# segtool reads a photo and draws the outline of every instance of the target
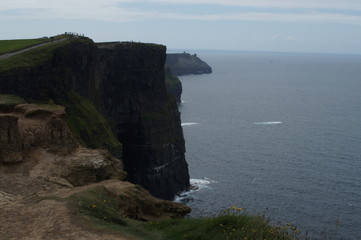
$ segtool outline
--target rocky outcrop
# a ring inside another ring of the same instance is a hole
[[[108,148],[117,157],[123,156],[124,167],[127,172],[129,180],[146,188],[155,196],[167,199],[172,199],[176,193],[186,189],[189,185],[189,177],[187,164],[184,156],[185,148],[179,113],[175,102],[167,95],[164,77],[165,47],[160,45],[133,43],[122,43],[94,44],[90,39],[77,38],[59,43],[58,47],[52,46],[53,50],[41,64],[23,67],[16,65],[17,69],[8,68],[0,73],[0,94],[12,94],[20,96],[29,101],[51,101],[65,106],[68,113],[66,120],[77,141],[90,148]]]
[[[190,212],[190,208],[179,203],[162,200],[154,197],[146,190],[138,185],[135,185],[128,182],[124,182],[113,180],[109,180],[94,184],[93,184],[78,188],[62,191],[55,194],[60,197],[70,197],[75,195],[74,199],[87,199],[94,203],[104,200],[98,198],[97,196],[103,196],[103,198],[110,197],[114,202],[116,206],[113,205],[120,216],[143,221],[159,221],[164,219],[179,218],[183,217]]]
[[[16,163],[22,161],[22,148],[20,134],[18,127],[18,117],[9,115],[0,115],[0,162],[9,163]]]
[[[185,53],[177,53],[167,54],[167,56],[165,66],[167,68],[169,68],[172,74],[178,76],[193,74],[207,74],[212,73],[212,68],[205,62],[200,59],[196,54],[192,55],[184,52]]]
[[[65,149],[70,150],[75,148],[76,144],[64,120],[65,112],[64,108],[60,106],[52,105],[21,104],[14,107],[13,112],[0,113],[0,162],[7,163],[14,163],[21,162],[28,152],[34,148],[40,147],[52,149]]]

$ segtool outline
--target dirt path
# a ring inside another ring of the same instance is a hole
[[[17,165],[0,165],[0,239],[15,240],[82,240],[96,240],[100,239],[109,240],[135,240],[132,238],[126,237],[119,234],[94,229],[86,222],[80,218],[78,220],[72,211],[67,205],[65,201],[54,200],[45,198],[44,197],[60,192],[71,192],[72,188],[65,187],[50,181],[46,176],[50,174],[49,169],[45,169],[41,166],[47,166],[47,163],[54,161],[54,157],[43,150],[38,150],[36,153],[36,159],[28,159],[28,161]],[[42,176],[37,176],[37,168],[42,168]]]
[[[7,59],[15,55],[17,55],[31,50],[36,48],[51,44],[53,44],[61,42],[66,40],[69,38],[64,38],[62,39],[45,43],[34,46],[24,49],[14,52],[8,53],[1,55],[0,56],[0,60]]]

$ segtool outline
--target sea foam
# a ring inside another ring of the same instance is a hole
[[[182,123],[181,126],[186,126],[197,125],[198,123],[191,122],[189,123]]]
[[[281,124],[284,122],[271,121],[273,122],[254,122],[254,124],[259,125],[272,125]]]

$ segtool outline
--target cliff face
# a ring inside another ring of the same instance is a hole
[[[181,95],[183,90],[182,88],[182,84],[178,77],[172,75],[169,68],[166,68],[165,71],[165,78],[167,91],[169,95],[173,96],[177,103],[180,103],[181,101]]]
[[[0,162],[10,164],[20,162],[25,158],[28,152],[35,148],[41,147],[44,148],[68,150],[75,148],[76,144],[64,120],[65,113],[64,108],[56,106],[45,105],[41,106],[29,104],[21,104],[14,107],[13,111],[4,113],[0,110]],[[55,108],[50,110],[49,108]]]
[[[50,58],[37,66],[0,71],[0,94],[15,94],[32,101],[47,101],[52,100],[65,106],[70,116],[77,116],[79,119],[67,119],[70,129],[74,130],[85,127],[75,134],[79,141],[90,147],[106,147],[119,156],[121,152],[120,143],[110,137],[106,123],[95,126],[91,126],[92,119],[87,118],[89,114],[99,122],[103,122],[97,111],[105,117],[104,121],[110,124],[111,130],[123,146],[123,162],[130,181],[143,186],[156,196],[167,199],[173,198],[176,193],[185,189],[189,186],[189,178],[187,165],[184,155],[185,149],[179,114],[176,104],[167,94],[164,79],[165,47],[158,45],[131,43],[117,43],[96,45],[88,40],[73,40],[60,46],[54,50]]]
[[[173,54],[167,54],[167,56],[165,66],[170,69],[171,73],[177,76],[187,75],[192,74],[207,74],[212,73],[212,68],[205,62],[200,59],[196,54],[192,55],[188,53],[175,53]]]
[[[188,170],[184,155],[185,150],[183,134],[180,122],[180,116],[176,104],[167,94],[165,85],[164,76],[165,47],[158,45],[149,45],[134,43],[123,43],[114,45],[99,45],[97,59],[95,83],[102,83],[103,91],[104,95],[94,101],[100,108],[102,113],[107,117],[123,147],[124,166],[131,182],[139,184],[149,190],[153,195],[167,199],[173,198],[174,194],[185,189],[189,184]]]

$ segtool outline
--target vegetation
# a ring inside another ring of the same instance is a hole
[[[7,112],[12,111],[13,107],[16,105],[26,103],[26,102],[23,98],[13,95],[0,95],[0,112],[3,111]]]
[[[125,221],[117,214],[119,207],[115,201],[108,193],[105,188],[101,187],[93,189],[74,194],[69,197],[68,201],[73,209],[74,209],[76,214],[81,214],[79,215],[87,216],[110,223],[116,224],[122,226],[126,225]]]
[[[66,43],[68,41],[63,41],[65,42],[60,42],[43,46],[30,50],[20,54],[15,55],[7,59],[0,60],[0,71],[1,71],[13,69],[24,67],[23,68],[29,67],[33,67],[45,62],[46,60],[50,59],[53,53],[54,49],[55,49],[61,45]]]
[[[51,41],[51,39],[47,38],[39,38],[37,39],[30,39],[10,40],[0,40],[0,55],[17,51],[28,48],[34,46]]]
[[[24,99],[20,97],[13,95],[0,95],[0,105],[14,105],[26,103]]]
[[[164,220],[159,222],[145,222],[137,221],[122,217],[118,213],[119,207],[113,197],[103,187],[101,187],[75,194],[67,199],[76,214],[87,219],[90,226],[96,230],[109,231],[140,240],[206,240],[260,240],[271,239],[285,240],[298,239],[298,230],[290,224],[283,226],[273,226],[269,225],[267,220],[259,216],[252,216],[248,214],[241,208],[231,207],[216,216],[207,218],[191,218]]]
[[[160,231],[164,234],[162,239],[185,240],[217,240],[221,239],[234,240],[245,240],[249,239],[253,240],[276,239],[297,239],[298,230],[290,224],[283,226],[270,226],[267,221],[262,217],[248,215],[242,208],[232,207],[226,210],[217,216],[208,218],[194,219],[193,218],[162,221],[158,223],[153,224],[153,226],[147,228],[153,231]]]
[[[87,38],[72,38],[62,41],[55,42],[51,44],[44,45],[19,54],[17,54],[8,58],[0,60],[0,72],[3,71],[20,68],[28,68],[38,66],[50,59],[53,56],[54,50],[62,46],[73,43],[75,41],[91,41]],[[54,40],[59,40],[65,37],[61,35],[54,38]]]
[[[169,69],[166,69],[165,72],[165,80],[167,88],[171,88],[177,86],[181,83],[178,77],[172,75]]]
[[[96,109],[91,102],[72,91],[68,93],[67,100],[60,103],[66,107],[67,116],[66,118],[69,128],[78,141],[84,145],[91,148],[106,148],[114,152],[118,152],[121,148],[121,144],[114,135],[107,121]]]

